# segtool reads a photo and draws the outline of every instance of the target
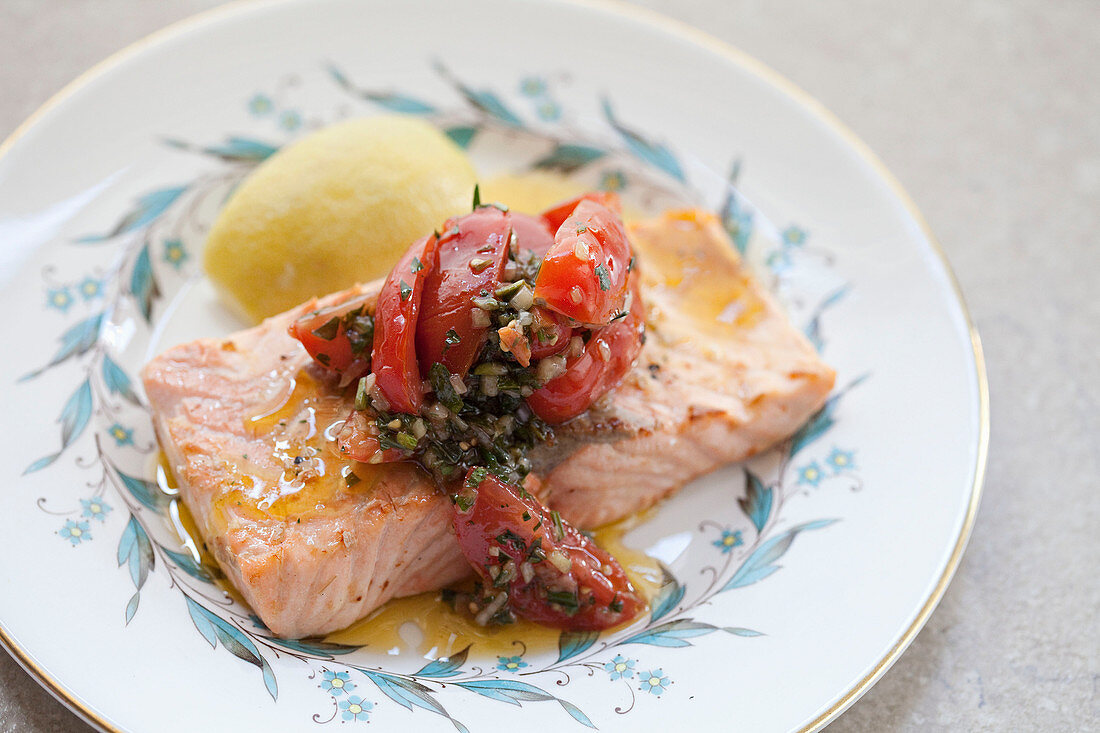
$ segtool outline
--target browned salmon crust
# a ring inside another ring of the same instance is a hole
[[[222,340],[205,339],[172,348],[146,365],[144,381],[162,446],[208,547],[246,600],[274,633],[287,637],[319,635],[343,628],[392,598],[442,588],[470,574],[450,526],[450,503],[414,465],[366,466],[347,461],[326,448],[325,428],[348,414],[350,401],[287,333],[287,325],[314,304],[307,304]],[[790,435],[825,402],[835,376],[762,288],[741,266],[720,227],[710,215],[679,213],[631,226],[630,233],[641,258],[649,320],[648,340],[636,365],[623,384],[581,417],[558,429],[555,444],[537,448],[532,458],[542,482],[541,497],[579,527],[594,527],[644,509],[703,473],[759,452]],[[701,261],[737,295],[737,309],[725,309],[716,324],[692,298],[690,277],[668,278],[660,265],[671,258],[678,262]],[[378,282],[325,298],[331,303],[361,292],[377,292]],[[351,486],[342,476],[353,469],[361,480]]]

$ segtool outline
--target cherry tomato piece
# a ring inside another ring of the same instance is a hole
[[[324,366],[342,375],[345,384],[367,373],[370,365],[370,348],[372,344],[373,322],[364,307],[368,299],[368,295],[360,295],[338,304],[308,312],[293,322],[289,328],[290,335],[299,340],[314,359]]]
[[[586,199],[581,201],[573,212],[557,230],[554,244],[546,254],[535,283],[535,297],[551,309],[584,324],[594,327],[605,325],[622,310],[626,294],[629,265],[632,254],[622,223],[616,214],[600,203]]]
[[[416,352],[416,333],[425,281],[437,266],[437,239],[433,234],[413,244],[393,269],[379,292],[375,316],[375,329],[372,356],[372,371],[376,376],[376,389],[394,411],[416,414],[423,403],[420,372]]]
[[[529,330],[531,335],[530,340],[531,360],[537,360],[560,353],[568,347],[573,330],[567,319],[559,314],[539,306],[535,306],[531,310],[534,320]]]
[[[630,309],[626,316],[592,333],[581,354],[567,359],[565,373],[550,381],[527,397],[527,402],[536,415],[549,424],[559,424],[580,415],[597,400],[620,383],[630,369],[644,342],[645,310],[637,286],[632,277],[632,293]]]
[[[350,414],[337,434],[336,443],[340,454],[354,460],[366,463],[394,462],[408,458],[408,452],[392,448],[383,450],[379,441],[379,431],[377,425],[368,412],[353,410]]]
[[[558,227],[551,229],[545,219],[513,211],[511,214],[513,227],[517,236],[518,244],[521,251],[530,250],[534,252],[537,257],[542,258],[554,242],[554,233]]]
[[[541,218],[545,221],[551,232],[556,232],[581,202],[586,200],[598,203],[609,209],[617,216],[621,218],[621,203],[617,194],[613,192],[597,192],[593,191],[561,203],[542,213]]]
[[[465,216],[447,221],[437,249],[438,265],[425,280],[416,335],[416,350],[422,374],[426,375],[431,365],[437,362],[443,363],[451,373],[465,377],[487,338],[488,327],[473,325],[473,299],[483,293],[492,294],[500,284],[502,271],[508,256],[509,242],[513,224],[511,215],[486,205]]]
[[[634,617],[644,609],[645,604],[615,559],[523,489],[505,484],[483,469],[469,470],[455,506],[453,521],[460,548],[470,564],[489,588],[507,592],[508,602],[514,612],[535,622],[567,630],[602,630],[616,626]]]

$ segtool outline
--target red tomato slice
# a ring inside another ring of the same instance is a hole
[[[551,232],[556,232],[582,201],[588,200],[601,204],[621,218],[621,203],[617,194],[613,192],[597,192],[593,191],[561,203],[542,213],[541,217],[545,221]]]
[[[403,460],[408,457],[408,453],[393,448],[382,450],[378,437],[379,431],[376,422],[365,412],[353,410],[350,414],[337,434],[336,443],[340,454],[354,460],[366,463],[390,462]]]
[[[375,317],[375,330],[372,355],[372,371],[376,376],[376,387],[394,411],[416,414],[423,403],[420,372],[417,359],[415,339],[425,281],[431,272],[436,268],[438,240],[433,234],[413,244],[390,273],[378,295]]]
[[[451,373],[465,377],[487,338],[488,328],[475,326],[472,320],[473,298],[485,292],[491,294],[500,285],[502,270],[507,259],[513,217],[494,207],[484,206],[461,218],[448,220],[437,250],[438,265],[425,280],[419,321],[416,333],[416,349],[423,375],[436,362],[442,362]]]
[[[541,259],[554,243],[554,232],[558,227],[551,229],[544,219],[513,211],[511,213],[513,227],[517,235],[518,243],[521,250],[532,250]]]
[[[637,287],[636,278],[632,278],[632,301],[630,310],[625,317],[592,333],[582,353],[567,360],[565,373],[550,381],[527,397],[527,402],[536,415],[549,424],[559,424],[581,414],[593,403],[620,383],[630,369],[644,342],[645,310]]]
[[[631,251],[622,223],[616,214],[602,204],[587,199],[581,201],[573,212],[557,230],[554,244],[545,256],[535,284],[535,297],[542,300],[551,309],[584,324],[595,326],[605,325],[623,309]]]
[[[508,603],[517,614],[539,623],[568,630],[602,630],[616,626],[634,617],[644,609],[645,604],[615,559],[525,491],[505,484],[482,469],[470,469],[453,516],[454,528],[463,554],[490,589],[497,588],[508,593]],[[474,502],[463,512],[461,501],[472,493]]]
[[[348,333],[348,314],[362,308],[368,299],[365,294],[336,305],[317,310],[313,310],[298,318],[289,328],[290,335],[300,341],[312,357],[324,366],[343,375],[345,384],[367,373],[370,365],[370,351],[371,341],[357,335],[354,344]]]

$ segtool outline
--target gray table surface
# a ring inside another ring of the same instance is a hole
[[[914,197],[949,255],[985,343],[992,395],[992,439],[985,497],[967,554],[940,607],[904,657],[829,730],[1100,730],[1100,500],[1100,276],[1100,3],[1081,0],[989,0],[886,3],[869,0],[640,0],[642,4],[686,21],[756,56],[821,100],[875,149]],[[121,47],[177,19],[219,4],[218,0],[0,0],[0,138],[5,137],[42,102],[80,72]],[[0,731],[82,731],[88,729],[4,655],[0,653]]]

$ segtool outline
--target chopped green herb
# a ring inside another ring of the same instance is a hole
[[[461,411],[464,403],[457,393],[450,380],[451,373],[443,363],[436,362],[429,368],[429,380],[433,388],[437,400],[445,407],[456,415]]]
[[[410,268],[413,275],[419,272],[424,269],[423,265],[420,260],[416,257],[414,257]]]
[[[530,520],[531,516],[529,512],[530,511],[525,510],[522,515],[522,518],[525,522]]]
[[[478,467],[472,470],[466,481],[467,486],[476,488],[488,475],[488,469],[482,467]]]
[[[587,228],[586,224],[581,223],[583,224],[579,224],[576,228],[576,233],[578,234],[582,234],[586,232],[587,232]]]
[[[399,284],[400,299],[402,302],[406,301],[411,296],[412,288],[402,279]]]
[[[564,528],[559,512],[556,510],[552,510],[551,515],[555,530],[555,536],[559,541],[564,539],[565,535]]]
[[[622,612],[624,605],[622,600],[617,593],[610,603],[608,607],[612,612],[617,613]]]
[[[532,563],[537,563],[546,559],[546,555],[541,546],[541,537],[539,537],[534,539],[528,551],[527,559]]]
[[[473,497],[466,494],[459,494],[454,497],[455,505],[463,512],[469,511],[469,510],[474,504],[476,497]]]
[[[414,436],[402,431],[395,434],[395,439],[398,444],[407,450],[411,451],[416,449],[418,442]]]
[[[555,603],[561,606],[569,614],[575,613],[579,608],[579,603],[576,592],[570,591],[553,591],[547,590],[547,598],[551,603]]]
[[[475,186],[473,194],[472,209],[475,210],[481,206],[481,200],[479,186],[477,183]]]
[[[445,344],[444,349],[444,354],[451,347],[460,343],[461,339],[456,330],[452,328],[446,332],[444,340]]]
[[[324,366],[329,367],[331,362],[330,355],[323,353],[317,353],[314,358]]]
[[[595,266],[594,271],[598,278],[600,287],[602,291],[609,291],[611,283],[609,273],[604,265],[600,264]]]
[[[340,320],[339,316],[334,316],[324,324],[316,329],[312,330],[313,335],[325,340],[330,341],[335,338],[339,330]]]
[[[632,272],[635,266],[635,256],[632,255],[628,263],[627,272]]]
[[[347,474],[344,478],[346,484],[349,488],[359,483],[362,480],[356,474],[352,472]]]

